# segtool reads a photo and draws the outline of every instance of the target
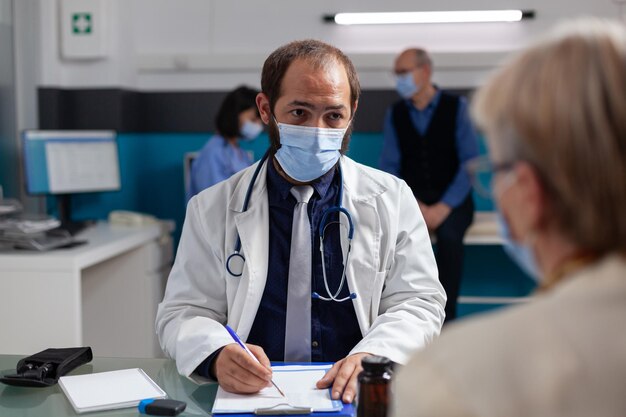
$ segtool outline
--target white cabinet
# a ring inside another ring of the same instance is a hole
[[[78,236],[88,240],[87,245],[43,253],[23,252],[0,252],[0,354],[31,354],[49,347],[91,346],[95,356],[124,357],[163,357],[153,330],[157,306],[162,299],[172,260],[171,228],[155,225],[131,227],[100,223]]]

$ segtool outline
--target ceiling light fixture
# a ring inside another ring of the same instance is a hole
[[[339,13],[332,15],[325,15],[323,19],[327,22],[343,25],[386,24],[442,23],[512,22],[514,22],[535,17],[535,12],[528,10],[475,10],[471,11],[436,11],[414,12],[391,12],[369,13]]]

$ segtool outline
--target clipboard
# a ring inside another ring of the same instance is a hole
[[[356,414],[354,405],[352,404],[342,404],[342,408],[338,411],[324,412],[315,412],[309,408],[291,407],[293,408],[282,410],[273,410],[269,408],[257,409],[254,413],[238,414],[231,414],[228,416],[235,417],[273,416],[298,415],[306,415],[314,417],[354,417]],[[215,414],[219,416],[225,416],[222,414]]]
[[[330,395],[330,390],[315,390],[313,397],[305,398],[308,394],[306,383],[302,390],[291,390],[284,388],[296,385],[283,382],[281,388],[286,391],[288,398],[291,394],[292,404],[285,403],[282,397],[271,396],[272,387],[268,387],[266,394],[270,396],[266,401],[262,392],[253,396],[246,396],[227,393],[219,390],[211,413],[220,417],[244,417],[267,416],[306,415],[321,417],[353,417],[355,413],[354,404],[343,404],[341,400],[331,400]],[[311,378],[318,379],[333,365],[325,363],[291,363],[289,364],[273,364],[275,379],[290,382],[290,378]],[[311,403],[306,404],[310,399]]]
[[[236,413],[232,414],[214,413],[213,416],[226,417],[249,417],[264,416],[268,417],[273,416],[278,417],[288,415],[305,415],[313,417],[355,417],[356,413],[355,406],[352,404],[343,404],[341,410],[332,412],[316,412],[309,409],[292,408],[288,410],[270,410],[269,408],[263,409],[258,409],[253,413]]]

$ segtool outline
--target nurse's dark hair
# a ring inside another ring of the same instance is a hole
[[[283,79],[290,65],[295,61],[300,59],[304,60],[317,68],[323,68],[331,64],[339,63],[345,68],[351,92],[350,103],[353,110],[360,96],[361,90],[356,70],[350,59],[339,49],[329,44],[314,39],[305,39],[291,42],[278,48],[268,56],[263,66],[261,80],[261,90],[267,97],[273,115],[276,103],[282,93],[281,88]],[[277,142],[278,135],[274,122],[270,120],[270,138],[272,147],[275,151],[279,146]],[[346,134],[342,148],[342,152],[346,152],[351,130],[352,123]]]
[[[240,86],[227,94],[221,104],[215,118],[215,125],[219,134],[226,138],[231,138],[240,136],[239,121],[239,114],[247,110],[252,108],[256,109],[256,105],[255,101],[258,91],[246,86]]]

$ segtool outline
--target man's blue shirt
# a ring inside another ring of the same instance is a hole
[[[457,172],[454,178],[443,195],[441,201],[453,208],[461,204],[471,190],[471,183],[469,175],[465,169],[465,163],[478,155],[477,135],[469,117],[467,101],[464,97],[460,97],[459,105],[456,117],[456,147],[460,164]],[[400,177],[401,157],[396,131],[393,122],[391,108],[386,113],[384,124],[384,141],[379,164],[380,169]],[[423,135],[430,124],[441,96],[441,91],[437,89],[435,95],[428,105],[422,110],[418,110],[413,104],[411,100],[405,100],[413,124],[419,133]]]

